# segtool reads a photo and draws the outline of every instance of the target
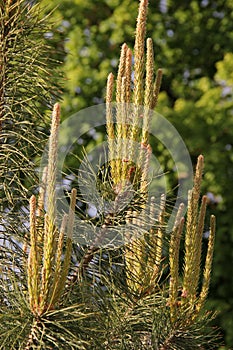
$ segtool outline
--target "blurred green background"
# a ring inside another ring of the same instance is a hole
[[[177,129],[187,146],[194,164],[198,155],[202,153],[205,157],[205,169],[202,194],[207,193],[209,198],[209,211],[217,216],[217,233],[211,289],[207,307],[219,312],[215,323],[223,334],[227,349],[233,348],[233,175],[233,4],[232,0],[159,0],[151,0],[149,5],[148,28],[147,36],[152,37],[155,46],[156,68],[163,68],[164,76],[157,111],[169,120]],[[133,49],[138,0],[42,0],[46,12],[57,7],[52,16],[56,24],[55,31],[46,34],[51,41],[58,42],[65,74],[63,104],[63,119],[84,108],[104,102],[106,79],[111,70],[116,76],[117,67],[121,45],[125,42]],[[163,165],[167,160],[166,152],[159,153],[159,160]],[[84,142],[93,142],[91,137]]]

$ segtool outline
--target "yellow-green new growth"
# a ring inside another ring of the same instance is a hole
[[[192,321],[196,317],[203,306],[207,296],[209,288],[212,260],[214,247],[215,225],[215,217],[211,215],[210,226],[210,232],[205,266],[203,274],[203,280],[200,294],[198,296],[199,285],[202,273],[201,268],[202,245],[202,241],[207,201],[207,197],[203,195],[201,203],[199,205],[200,195],[200,191],[202,176],[204,165],[204,158],[202,155],[198,157],[193,189],[189,192],[187,219],[179,218],[179,213],[171,235],[169,251],[170,279],[169,302],[171,313],[171,321],[175,323],[184,309],[187,312],[188,322]],[[183,277],[179,271],[179,259],[180,241],[183,229],[185,233],[185,248]],[[177,296],[180,289],[182,292],[181,297]]]
[[[56,182],[57,164],[58,142],[58,137],[60,118],[60,106],[56,104],[53,111],[52,120],[51,132],[49,140],[48,170],[44,172],[42,184],[42,188],[39,192],[38,204],[36,201],[36,197],[32,196],[30,200],[30,247],[27,270],[28,282],[29,303],[31,310],[34,315],[41,315],[55,307],[59,300],[64,290],[69,271],[72,248],[72,234],[74,223],[74,215],[77,191],[73,189],[71,195],[71,201],[69,213],[64,215],[60,229],[56,224]],[[47,213],[45,213],[44,204],[45,197],[47,200]]]
[[[200,255],[200,247],[202,239],[202,233],[198,232],[200,227],[204,224],[199,221],[199,208],[200,190],[204,165],[204,158],[201,154],[198,158],[194,180],[194,184],[193,188],[189,193],[188,207],[185,240],[185,258],[184,273],[183,288],[184,304],[186,300],[195,299],[196,295],[197,283],[197,277],[199,269],[200,263],[197,262],[197,259]],[[200,219],[204,220],[203,214]]]
[[[36,197],[32,196],[30,200],[30,246],[31,246],[28,259],[28,286],[29,298],[29,302],[31,309],[36,309],[38,308],[39,296],[39,289],[38,282],[39,284],[38,259],[37,238],[36,221]]]
[[[139,7],[139,10],[137,20],[136,33],[135,37],[134,56],[135,63],[134,66],[134,98],[133,102],[137,105],[143,105],[144,88],[144,84],[145,56],[144,50],[146,30],[146,25],[148,6],[148,0],[141,0]]]
[[[210,282],[211,272],[212,268],[212,264],[214,248],[214,243],[216,227],[216,223],[215,216],[211,214],[210,225],[209,238],[208,247],[205,264],[204,270],[203,277],[202,289],[198,300],[197,306],[197,310],[200,311],[204,304],[208,294]]]
[[[141,0],[139,7],[135,39],[134,52],[132,52],[125,42],[122,47],[121,52],[116,83],[116,124],[113,123],[112,106],[114,79],[112,73],[108,77],[106,96],[107,107],[106,114],[109,155],[111,167],[111,175],[113,183],[113,187],[116,193],[123,192],[126,186],[130,184],[135,185],[140,196],[145,200],[147,196],[149,182],[148,178],[150,158],[152,152],[149,142],[150,123],[152,115],[152,109],[156,106],[162,75],[162,71],[158,70],[156,80],[154,80],[155,73],[153,44],[152,39],[148,38],[146,42],[146,55],[145,51],[146,23],[147,14],[148,0]],[[147,254],[148,247],[144,237],[133,239],[126,249],[125,256],[127,269],[134,272],[134,278],[128,279],[128,286],[137,293],[142,293],[154,287],[162,257],[162,230],[165,203],[163,203],[157,227],[153,222],[153,235],[156,239],[150,237],[150,242],[152,254]],[[148,219],[148,213],[141,212],[139,218],[136,211],[132,213],[126,213],[128,222],[143,229],[144,222]],[[131,90],[131,77],[132,71],[134,76],[133,87]],[[145,256],[147,256],[148,266],[145,265]],[[134,55],[134,65],[132,65],[132,55]],[[144,204],[142,204],[142,211],[144,208]],[[129,103],[134,103],[134,105],[129,105]],[[145,282],[144,288],[143,281]]]
[[[175,320],[177,307],[178,298],[179,282],[179,257],[180,243],[183,229],[184,225],[184,221],[183,212],[184,206],[185,205],[181,204],[178,211],[173,229],[171,236],[169,247],[169,256],[170,274],[169,297],[170,312],[172,321]]]
[[[147,164],[151,153],[149,142],[149,134],[151,115],[151,111],[156,105],[161,82],[162,72],[159,68],[156,79],[154,82],[155,69],[154,66],[154,56],[152,39],[148,38],[147,40],[146,63],[145,60],[145,47],[146,23],[148,0],[141,0],[139,7],[135,40],[134,52],[132,52],[125,42],[122,46],[116,82],[116,122],[114,126],[112,111],[111,112],[114,86],[114,79],[112,73],[108,76],[106,96],[107,109],[106,114],[109,155],[111,167],[111,175],[116,194],[124,190],[124,186],[130,182],[131,176],[136,170],[134,160],[139,157],[138,163],[142,171],[137,171],[134,177],[134,181],[139,183],[141,175],[143,178],[143,183],[142,190],[146,189],[145,178],[147,182],[148,168]],[[133,88],[131,88],[131,79],[132,71],[134,76]],[[134,149],[137,144],[142,145],[139,150]],[[132,67],[132,55],[134,55],[134,64]],[[129,105],[129,103],[134,103],[135,108]]]

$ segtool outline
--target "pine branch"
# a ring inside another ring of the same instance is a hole
[[[50,58],[50,45],[43,36],[50,28],[48,17],[41,19],[41,11],[39,5],[30,5],[23,0],[14,0],[12,1],[2,1],[0,9],[0,134],[0,146],[1,150],[0,157],[0,176],[2,180],[0,195],[0,206],[1,212],[6,208],[13,210],[14,206],[20,204],[25,205],[27,201],[29,188],[35,184],[36,177],[35,168],[32,160],[41,153],[45,142],[44,130],[48,127],[49,118],[45,116],[45,112],[55,96],[59,96],[59,74],[57,70],[59,63]]]

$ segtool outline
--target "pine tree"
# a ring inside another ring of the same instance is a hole
[[[29,240],[25,239],[22,255],[15,250],[14,257],[9,257],[9,252],[3,255],[1,270],[3,283],[1,287],[1,316],[2,320],[0,337],[2,349],[130,349],[182,350],[189,349],[213,349],[215,345],[215,336],[208,324],[212,317],[203,308],[208,293],[215,236],[215,218],[211,215],[208,248],[203,269],[202,264],[202,238],[206,212],[207,196],[200,197],[204,159],[201,154],[197,161],[193,187],[189,192],[187,213],[184,217],[184,204],[180,204],[173,227],[167,236],[167,221],[166,198],[162,194],[159,211],[156,207],[155,199],[148,196],[149,178],[149,164],[152,151],[149,142],[151,111],[156,107],[162,75],[160,68],[154,78],[154,57],[152,40],[147,38],[145,51],[146,24],[148,0],[141,0],[138,14],[134,52],[124,43],[122,47],[117,78],[115,82],[112,73],[108,76],[106,94],[106,122],[109,163],[102,171],[108,186],[100,187],[100,195],[112,198],[115,210],[111,216],[107,215],[96,221],[90,222],[94,230],[99,227],[98,235],[93,245],[81,246],[73,244],[72,239],[77,193],[76,189],[71,190],[69,211],[63,214],[61,226],[56,224],[56,178],[58,158],[58,144],[60,117],[60,105],[54,104],[49,142],[48,163],[44,170],[43,177],[38,196],[34,194],[30,197],[29,230]],[[102,240],[106,230],[121,233],[125,224],[127,228],[125,244],[109,248],[102,245]],[[131,74],[134,70],[134,84],[131,90]],[[182,269],[180,268],[181,250],[184,256]],[[134,164],[136,151],[140,166]],[[116,104],[112,103],[115,89]],[[134,149],[135,142],[139,145],[139,150]],[[126,199],[131,192],[131,201]],[[184,248],[180,249],[183,238]]]

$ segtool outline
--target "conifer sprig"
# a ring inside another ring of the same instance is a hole
[[[159,88],[161,81],[162,69],[159,72],[155,82],[154,79],[154,59],[153,44],[150,38],[147,39],[147,50],[145,55],[146,20],[147,16],[148,1],[141,0],[139,7],[135,38],[135,44],[133,54],[125,42],[123,45],[121,51],[116,84],[116,100],[117,104],[116,113],[116,126],[114,127],[113,119],[109,109],[110,103],[112,102],[114,81],[111,74],[108,78],[106,98],[107,106],[107,129],[111,170],[111,176],[116,193],[124,193],[125,187],[132,182],[132,185],[139,188],[138,193],[142,198],[142,210],[147,196],[149,183],[148,176],[150,159],[152,151],[149,142],[149,133],[151,117],[151,108],[155,107],[157,101]],[[162,220],[163,214],[161,214],[159,226],[153,230],[154,234],[160,237],[156,240],[157,245],[151,247],[155,261],[145,252],[149,249],[144,237],[134,239],[128,247],[125,254],[127,270],[134,271],[134,278],[128,280],[130,288],[136,292],[141,293],[149,288],[153,288],[151,282],[156,280],[156,275],[159,271],[158,266],[160,266],[162,255]],[[135,210],[132,214],[126,212],[128,222],[133,225],[138,225],[138,229],[143,231],[144,222],[150,220],[144,210],[139,217]],[[144,260],[145,255],[150,262],[150,266],[146,269]],[[133,88],[131,91],[131,75],[132,71],[134,75]],[[128,102],[134,102],[134,107],[130,106]],[[132,53],[134,56],[134,65],[132,65]],[[134,163],[138,157],[138,166]],[[147,281],[144,287],[142,281]],[[135,149],[135,145],[138,145],[138,150]],[[114,144],[116,151],[114,154]],[[146,277],[142,279],[144,273]]]
[[[189,192],[189,196],[187,218],[187,222],[185,238],[185,258],[184,271],[183,294],[184,297],[183,302],[190,299],[195,298],[196,289],[197,287],[196,283],[198,271],[200,264],[201,263],[197,263],[197,258],[200,254],[200,248],[201,242],[200,237],[200,233],[198,229],[201,226],[203,226],[203,215],[199,216],[199,204],[202,175],[204,166],[204,158],[201,154],[198,158],[194,180],[194,184],[193,189]],[[198,222],[201,218],[202,222]]]
[[[132,167],[136,152],[135,147],[136,143],[140,144],[139,157],[140,171],[135,172],[133,181],[140,183],[139,192],[145,200],[148,189],[148,173],[151,150],[149,143],[150,124],[152,116],[151,111],[157,104],[162,75],[162,70],[158,69],[155,80],[154,76],[154,57],[152,40],[148,38],[146,42],[146,55],[145,51],[146,21],[148,1],[140,1],[135,40],[134,53],[134,67],[127,58],[131,52],[125,43],[122,47],[116,85],[116,102],[122,104],[132,101],[136,107],[131,109],[117,105],[116,126],[112,123],[110,129],[107,117],[107,130],[110,154],[111,174],[114,187],[124,192],[123,182],[127,179],[127,173]],[[172,324],[181,319],[192,322],[201,308],[208,292],[213,244],[213,240],[211,236],[206,261],[202,291],[199,296],[198,293],[201,276],[202,238],[206,211],[207,199],[204,195],[200,206],[201,183],[204,164],[204,158],[201,154],[198,158],[194,180],[194,186],[189,192],[187,217],[183,217],[183,203],[179,208],[174,226],[171,235],[169,246],[169,257],[170,277],[168,303],[170,310],[170,319]],[[134,295],[140,296],[152,293],[156,290],[158,279],[163,270],[162,262],[165,250],[164,243],[164,229],[166,225],[165,215],[166,209],[166,200],[162,196],[160,213],[156,218],[153,208],[153,200],[149,202],[150,214],[145,214],[142,205],[140,214],[134,210],[126,212],[127,223],[138,227],[138,233],[125,248],[125,256],[126,273],[128,286]],[[184,269],[182,277],[180,269],[180,244],[183,233],[185,238],[184,257]],[[112,103],[114,81],[111,74],[108,79],[107,94],[107,102]],[[129,86],[129,73],[134,71],[134,80],[130,98],[128,98]],[[154,224],[146,234],[143,230],[145,220],[154,220]],[[213,219],[211,219],[211,235],[214,230]],[[113,157],[113,144],[117,150]],[[144,108],[140,109],[141,104]]]
[[[214,247],[215,225],[215,217],[211,215],[210,226],[210,233],[205,266],[203,274],[202,288],[199,295],[199,284],[201,280],[202,273],[201,268],[202,246],[202,241],[207,201],[207,197],[203,195],[201,204],[199,203],[200,199],[200,193],[202,176],[204,165],[204,158],[201,154],[198,158],[194,180],[194,185],[190,193],[188,204],[187,218],[179,218],[180,215],[178,210],[176,222],[171,235],[169,252],[170,268],[170,298],[169,302],[171,310],[171,318],[172,322],[176,322],[181,316],[183,312],[187,314],[187,322],[193,322],[204,305],[208,292],[210,280],[211,268]],[[184,268],[182,277],[179,270],[180,248],[180,241],[183,230],[185,235]],[[181,297],[177,296],[180,289],[182,292]]]
[[[72,249],[72,232],[74,224],[74,215],[77,191],[73,189],[71,195],[71,200],[69,213],[64,215],[60,230],[56,224],[56,184],[58,144],[58,134],[60,119],[60,106],[56,103],[53,110],[51,132],[49,142],[48,169],[43,189],[38,200],[39,205],[37,205],[35,196],[32,196],[30,203],[30,247],[27,273],[28,277],[28,289],[31,312],[35,315],[42,315],[46,312],[54,308],[56,304],[59,300],[64,290],[69,272]],[[47,197],[47,213],[43,207],[43,200]]]
[[[158,70],[156,79],[154,82],[154,59],[153,44],[150,38],[147,39],[147,50],[145,58],[145,47],[146,24],[148,1],[142,0],[139,6],[135,39],[134,51],[132,52],[125,42],[122,46],[116,83],[116,100],[117,104],[116,113],[116,123],[114,123],[112,115],[110,119],[109,104],[112,102],[113,94],[114,81],[111,73],[108,78],[106,98],[107,106],[107,130],[111,168],[111,175],[116,192],[124,191],[124,184],[128,184],[133,171],[134,174],[134,181],[139,183],[142,180],[141,190],[146,192],[146,184],[148,173],[148,164],[151,152],[149,144],[149,132],[151,116],[151,108],[156,107],[162,74],[162,69]],[[139,162],[142,173],[136,171],[134,162],[139,157]],[[133,87],[131,90],[131,77],[132,71],[134,75]],[[136,144],[141,145],[138,150],[134,149]],[[131,101],[137,108],[136,109],[129,105]],[[134,65],[132,65],[132,55],[134,55]],[[114,155],[114,146],[116,150]]]

